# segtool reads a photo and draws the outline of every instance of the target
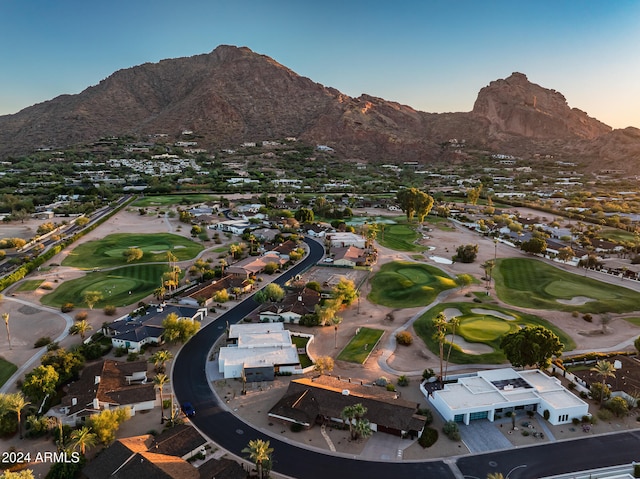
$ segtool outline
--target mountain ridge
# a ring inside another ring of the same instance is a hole
[[[93,141],[105,136],[140,135],[167,133],[176,137],[186,128],[198,134],[198,145],[206,148],[234,146],[241,142],[294,136],[314,144],[328,144],[343,156],[373,161],[392,160],[430,162],[447,160],[442,144],[452,138],[463,138],[469,147],[526,157],[536,153],[579,159],[593,169],[614,161],[631,169],[638,166],[640,155],[640,129],[614,130],[581,110],[569,107],[562,93],[529,82],[524,74],[516,72],[505,79],[495,80],[480,90],[472,111],[455,113],[429,113],[416,110],[410,106],[365,94],[355,98],[301,76],[271,58],[244,47],[221,45],[209,53],[142,64],[117,71],[98,83],[74,95],[62,95],[26,108],[15,114],[0,116],[0,157],[25,154],[40,146],[61,147]]]

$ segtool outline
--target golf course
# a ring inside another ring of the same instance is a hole
[[[429,305],[441,291],[457,287],[456,281],[436,267],[421,263],[406,261],[395,261],[382,265],[379,272],[371,279],[371,291],[367,299],[374,303],[394,308],[408,308]]]
[[[135,234],[119,233],[109,235],[101,239],[87,242],[79,245],[71,251],[63,261],[61,265],[84,269],[115,267],[127,264],[124,252],[130,248],[136,248],[142,250],[143,254],[142,258],[129,264],[163,262],[168,262],[167,254],[171,253],[180,261],[194,258],[203,249],[202,245],[182,236],[167,233],[145,234]]]

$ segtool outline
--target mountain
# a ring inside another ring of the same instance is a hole
[[[0,116],[0,157],[23,154],[42,146],[60,147],[94,141],[102,137],[114,135],[167,133],[177,138],[184,129],[193,130],[201,147],[235,146],[243,142],[294,136],[313,144],[328,144],[343,156],[371,161],[401,160],[427,162],[449,160],[452,153],[442,146],[451,138],[464,139],[468,147],[528,157],[535,153],[560,155],[564,158],[578,157],[596,168],[604,161],[636,167],[640,150],[640,129],[615,130],[569,105],[561,94],[529,82],[525,75],[517,73],[482,88],[471,112],[435,114],[417,111],[408,106],[366,95],[354,98],[300,76],[267,56],[257,54],[246,48],[220,46],[211,53],[150,63],[118,71],[99,83],[76,95],[63,95],[25,109],[15,114]]]

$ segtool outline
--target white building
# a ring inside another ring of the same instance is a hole
[[[303,374],[296,346],[292,342],[290,332],[284,329],[283,323],[249,323],[230,325],[228,337],[229,345],[221,348],[218,356],[219,372],[224,374],[224,378],[240,378],[244,375],[247,382],[267,380],[273,380],[276,373],[289,372],[293,374]]]
[[[329,242],[331,247],[344,247],[353,246],[361,249],[365,248],[365,239],[360,235],[348,232],[336,232],[326,234],[327,241]]]
[[[467,424],[476,419],[487,419],[492,422],[497,414],[516,410],[534,411],[543,416],[547,410],[549,414],[548,421],[554,425],[571,423],[573,418],[581,418],[588,414],[588,404],[564,388],[558,379],[547,375],[539,370],[516,371],[510,367],[503,369],[480,371],[472,375],[459,378],[456,383],[445,384],[443,389],[430,393],[421,385],[422,392],[443,417],[447,421],[451,420]]]

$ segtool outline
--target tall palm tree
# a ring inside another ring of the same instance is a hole
[[[8,396],[8,400],[6,406],[7,410],[11,411],[16,413],[18,422],[19,436],[21,440],[23,438],[22,429],[22,423],[21,419],[22,415],[22,411],[30,404],[21,392],[17,392]]]
[[[71,438],[73,449],[78,448],[81,454],[84,456],[87,448],[93,446],[97,444],[97,436],[88,426],[83,426],[82,428],[75,430],[71,433],[70,440]]]
[[[447,322],[446,317],[444,313],[440,312],[433,321],[433,324],[436,329],[434,335],[434,339],[438,340],[439,346],[440,377],[441,385],[444,379],[443,373],[444,342],[445,344],[446,337],[445,330],[446,332]]]
[[[269,462],[274,449],[270,447],[270,442],[259,439],[255,440],[250,440],[248,446],[243,449],[242,452],[249,455],[249,458],[254,461],[258,473],[258,477],[261,479],[265,478],[264,473],[264,467],[265,463]]]
[[[153,381],[156,389],[158,389],[160,398],[161,420],[161,424],[164,424],[165,416],[164,418],[163,403],[163,388],[165,384],[169,383],[169,377],[162,373],[155,375]]]
[[[606,360],[600,360],[589,370],[597,373],[595,374],[603,379],[601,383],[603,387],[603,392],[606,385],[606,379],[610,377],[615,378],[616,376],[616,369],[612,363]],[[602,393],[600,397],[600,404],[602,404],[604,397],[604,393]]]
[[[450,356],[453,346],[455,338],[456,331],[456,327],[459,326],[460,322],[459,318],[453,316],[449,321],[449,325],[451,326],[452,332],[452,337],[450,342],[449,340],[449,346],[446,359],[444,377],[447,377],[449,361]]]
[[[165,363],[173,358],[173,354],[167,350],[159,350],[150,357],[149,362],[153,363],[156,370],[158,372],[164,373],[166,368],[165,367]]]
[[[5,312],[6,313],[2,313],[2,317],[5,323],[7,334],[9,346],[10,351],[12,349],[10,333],[9,322],[9,313]]]
[[[74,335],[76,334],[80,335],[82,341],[84,341],[87,332],[93,329],[91,325],[85,320],[82,320],[77,322],[69,328],[69,332]]]
[[[504,477],[502,473],[489,473],[486,479],[504,479]]]

